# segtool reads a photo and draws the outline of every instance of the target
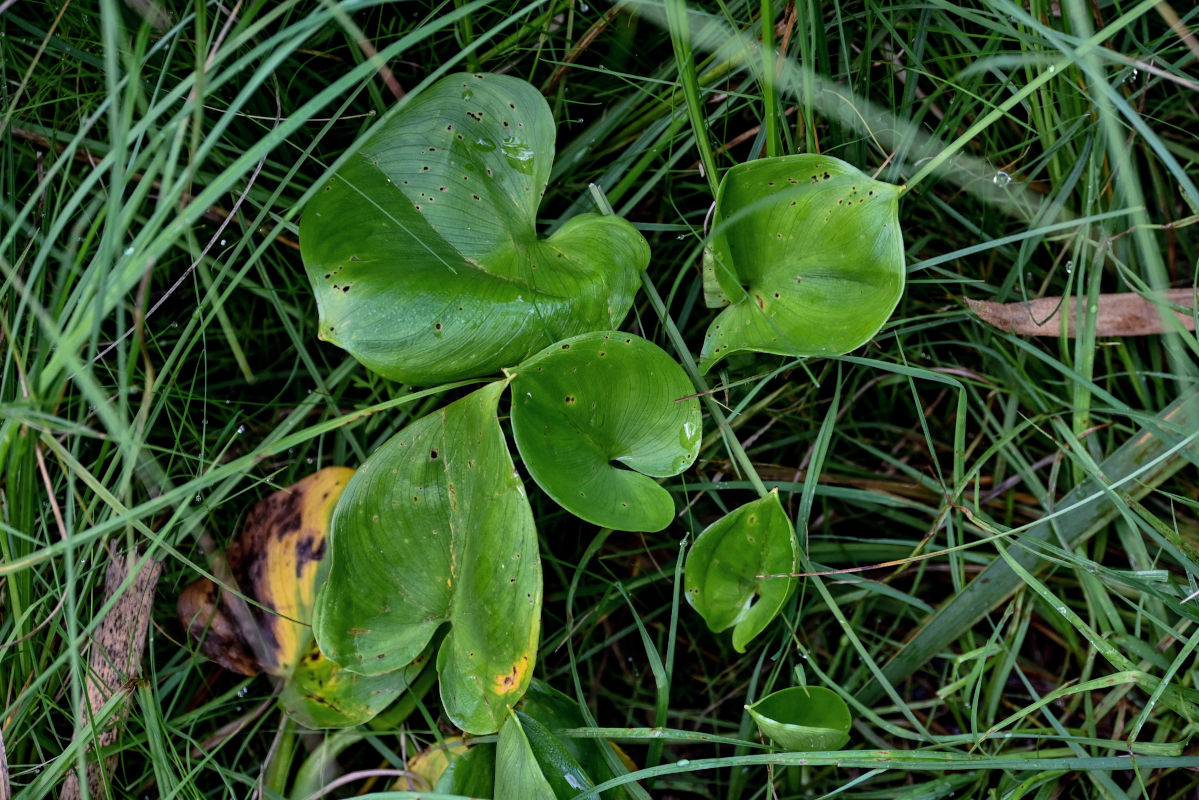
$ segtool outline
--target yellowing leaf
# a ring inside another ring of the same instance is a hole
[[[311,644],[311,611],[318,581],[322,576],[330,514],[353,470],[343,467],[329,467],[307,477],[292,486],[269,495],[249,510],[242,532],[229,546],[225,557],[233,584],[240,596],[227,590],[218,593],[216,585],[205,577],[187,586],[179,598],[178,613],[191,635],[201,642],[201,651],[228,669],[250,675],[262,670],[276,676],[290,676]]]

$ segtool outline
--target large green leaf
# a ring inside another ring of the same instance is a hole
[[[848,164],[831,157],[805,154],[749,161],[727,171],[718,190],[710,249],[705,258],[709,278],[704,284],[711,304],[728,305],[709,326],[701,354],[701,368],[706,371],[733,352],[752,351],[798,356],[843,354],[867,342],[888,319],[902,294],[905,272],[903,243],[898,220],[899,187],[875,181]]]
[[[531,477],[562,507],[594,525],[632,531],[657,531],[667,526],[674,516],[674,503],[669,493],[650,477],[668,477],[682,472],[696,460],[701,436],[701,414],[694,390],[682,368],[659,347],[630,333],[600,332],[580,335],[552,345],[520,365],[512,381],[512,422],[515,441]]]
[[[705,620],[712,631],[719,632],[734,626],[733,646],[739,652],[777,616],[796,584],[796,579],[787,575],[796,571],[798,560],[798,544],[793,527],[774,489],[766,496],[733,510],[701,532],[690,549],[685,563],[685,594],[689,602]]]
[[[506,383],[496,381],[407,427],[371,455],[349,482],[332,518],[330,574],[317,599],[313,630],[324,654],[348,670],[372,676],[403,668],[417,657],[441,624],[451,625],[437,656],[441,696],[448,715],[462,730],[478,734],[494,732],[528,685],[535,656],[542,591],[536,534],[528,502],[511,460],[497,417],[497,403]]]
[[[772,693],[746,708],[757,723],[761,731],[779,746],[792,751],[820,751],[837,750],[847,743],[852,722],[850,711],[845,701],[833,691],[820,686],[796,686]]]
[[[555,155],[555,126],[545,99],[528,83],[506,75],[450,75],[419,94],[383,124],[307,205],[300,227],[302,256],[318,302],[321,338],[342,346],[366,366],[392,379],[425,385],[494,372],[559,339],[586,331],[617,327],[627,313],[650,255],[647,243],[628,222],[618,217],[587,214],[574,217],[546,240],[539,237],[534,223]]]

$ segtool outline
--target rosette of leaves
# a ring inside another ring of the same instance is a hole
[[[728,170],[718,188],[710,244],[704,256],[705,294],[709,306],[725,308],[709,326],[702,348],[700,366],[705,372],[730,355],[748,351],[793,356],[827,356],[848,353],[873,337],[891,315],[902,293],[905,275],[904,250],[898,219],[899,187],[872,179],[847,163],[827,156],[803,154],[751,161]]]
[[[536,230],[536,217],[555,153],[555,128],[547,102],[530,84],[512,77],[490,74],[458,74],[447,76],[408,101],[375,129],[358,151],[320,187],[304,211],[300,227],[301,254],[318,302],[320,338],[340,345],[370,369],[395,380],[426,385],[493,373],[560,339],[587,331],[617,328],[628,312],[650,254],[646,241],[627,221],[612,215],[578,214],[545,239]]]

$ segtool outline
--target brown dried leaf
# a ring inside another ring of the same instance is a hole
[[[1066,336],[1076,337],[1080,317],[1077,298],[1071,297],[1066,304],[1062,297],[1044,297],[1025,302],[1001,303],[963,298],[967,305],[984,321],[1006,332],[1029,336],[1060,336],[1062,308],[1068,307]],[[1167,323],[1155,302],[1137,293],[1116,293],[1099,295],[1095,314],[1095,336],[1103,337],[1145,336],[1167,332]],[[1164,303],[1191,308],[1195,307],[1195,292],[1188,288],[1167,291]],[[1195,331],[1195,319],[1191,312],[1171,311],[1186,330]]]

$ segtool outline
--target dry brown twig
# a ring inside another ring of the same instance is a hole
[[[130,574],[134,575],[132,582],[103,618],[88,646],[88,676],[86,690],[87,707],[80,710],[81,718],[77,720],[77,736],[88,735],[91,715],[100,709],[116,694],[123,691],[139,673],[151,615],[155,587],[161,573],[161,564],[153,560],[142,561],[135,551],[124,556],[113,555],[110,559],[105,578],[105,598],[116,596]],[[103,784],[114,767],[116,756],[111,756],[103,762],[93,761],[87,765],[87,781],[90,796],[104,795]],[[94,734],[94,742],[102,749],[119,740],[127,709],[122,709],[104,729]],[[82,796],[78,773],[70,772],[60,795],[61,800],[75,800]]]

